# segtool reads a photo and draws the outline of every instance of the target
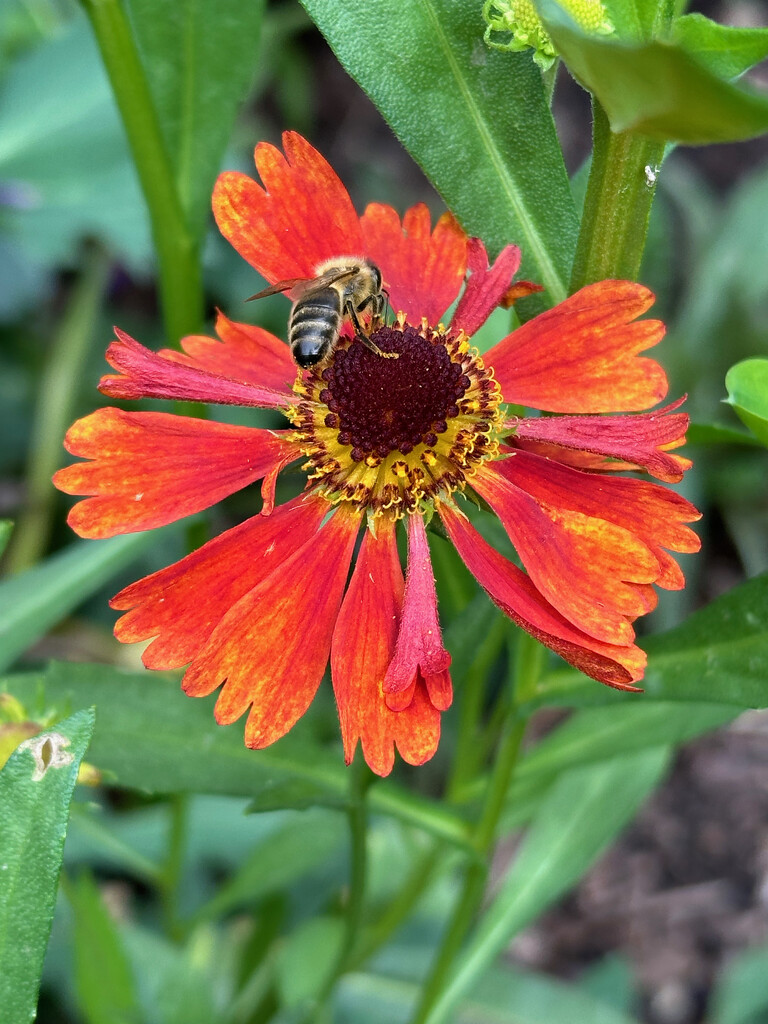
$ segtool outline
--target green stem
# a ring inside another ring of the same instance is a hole
[[[351,767],[349,806],[347,810],[350,834],[350,880],[349,893],[345,911],[346,923],[345,935],[339,963],[339,975],[345,969],[350,954],[357,940],[362,925],[367,875],[367,837],[368,811],[366,793],[374,778],[360,754]]]
[[[82,0],[90,19],[123,121],[150,217],[159,266],[160,289],[166,334],[170,343],[175,344],[182,335],[198,332],[202,328],[204,310],[199,241],[190,230],[180,200],[171,163],[164,142],[149,87],[130,26],[119,0]]]
[[[86,247],[81,275],[76,283],[66,310],[52,341],[37,397],[25,477],[25,503],[10,542],[7,567],[10,573],[25,571],[37,562],[46,550],[52,523],[56,493],[50,484],[52,475],[63,459],[62,438],[71,421],[97,317],[109,276],[110,260],[105,250],[97,242]]]
[[[418,1007],[411,1024],[425,1024],[432,1007],[442,992],[453,970],[455,959],[480,907],[486,886],[496,826],[515,767],[525,726],[525,721],[515,719],[513,714],[508,720],[487,789],[483,810],[475,832],[475,842],[478,852],[485,858],[472,861],[467,865],[462,891],[453,913],[436,959],[423,989]]]
[[[597,99],[593,97],[593,153],[584,210],[570,287],[572,293],[587,284],[608,278],[638,279],[658,173],[664,154],[664,143],[630,133],[612,133],[607,116]]]
[[[187,829],[187,817],[188,803],[186,795],[180,794],[170,798],[168,807],[169,811],[169,836],[167,857],[163,867],[161,893],[166,932],[171,939],[180,940],[183,936],[183,929],[178,910],[178,899],[184,858]]]

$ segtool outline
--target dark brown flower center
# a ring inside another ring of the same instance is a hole
[[[394,518],[416,511],[438,496],[446,499],[454,490],[463,489],[480,464],[496,456],[502,424],[499,387],[462,331],[455,336],[424,323],[418,329],[399,320],[395,325],[379,327],[369,339],[379,352],[367,347],[362,339],[341,338],[327,365],[298,375],[293,388],[298,401],[289,414],[296,428],[295,436],[308,460],[305,466],[317,490],[333,502],[346,501],[374,516],[385,515]],[[381,353],[398,353],[398,358],[387,358]]]
[[[384,326],[372,335],[371,341],[384,352],[398,352],[398,359],[384,359],[359,342],[337,352],[333,361],[321,374],[325,385],[319,396],[330,411],[325,424],[337,428],[339,443],[352,446],[352,458],[358,462],[370,454],[383,458],[395,450],[408,455],[418,444],[435,445],[438,436],[447,430],[447,421],[459,414],[458,402],[471,384],[460,363],[452,361],[445,345],[423,335],[414,327],[406,326],[403,331]]]

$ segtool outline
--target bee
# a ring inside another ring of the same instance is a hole
[[[338,342],[345,317],[349,318],[359,339],[375,353],[386,358],[397,358],[397,353],[384,353],[376,346],[363,328],[358,315],[370,307],[373,318],[380,316],[385,300],[380,269],[365,258],[339,257],[319,264],[314,278],[297,278],[278,282],[245,300],[250,301],[281,292],[294,290],[294,301],[288,324],[288,339],[294,360],[302,368],[312,367],[328,358]]]

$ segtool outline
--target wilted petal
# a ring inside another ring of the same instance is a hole
[[[639,415],[621,416],[568,416],[521,419],[515,422],[512,443],[517,439],[554,445],[579,452],[588,452],[593,455],[621,460],[623,468],[642,468],[658,479],[667,482],[680,482],[684,473],[692,464],[690,460],[682,456],[670,454],[670,450],[683,445],[689,421],[688,414],[675,412],[685,400],[684,397],[663,408]]]
[[[509,245],[504,248],[490,269],[485,247],[480,239],[470,238],[468,244],[468,262],[470,277],[454,314],[451,325],[454,330],[463,329],[468,336],[475,333],[504,298],[508,291],[512,280],[520,265],[521,253],[517,246]]]
[[[155,398],[271,408],[284,408],[290,403],[291,393],[287,390],[280,392],[269,387],[236,380],[208,370],[185,364],[175,352],[154,353],[116,327],[117,342],[112,342],[107,350],[106,359],[120,374],[102,376],[98,389],[110,397],[123,399]]]
[[[292,398],[291,387],[296,377],[297,369],[286,343],[260,327],[232,321],[219,311],[215,329],[221,341],[207,336],[197,335],[186,336],[181,341],[183,352],[163,350],[158,354],[163,358],[208,372],[251,384],[258,387],[267,387]]]
[[[384,690],[389,708],[399,711],[408,706],[419,677],[425,681],[432,704],[440,711],[446,710],[452,702],[452,692],[449,671],[451,656],[443,646],[437,611],[437,601],[434,578],[423,519],[418,513],[406,517],[408,536],[408,560],[403,609],[394,657],[387,671],[384,682]]]
[[[359,738],[365,759],[373,771],[384,777],[393,767],[395,745],[407,763],[421,764],[433,756],[440,737],[440,713],[429,700],[423,681],[416,684],[410,704],[401,711],[392,711],[386,704],[383,688],[385,674],[394,654],[403,599],[404,582],[396,544],[394,520],[380,519],[375,536],[367,530],[362,543],[351,581],[343,602],[334,633],[331,654],[332,675],[338,708],[346,763],[351,763]]]
[[[76,422],[66,434],[65,447],[70,453],[92,461],[74,464],[56,472],[53,483],[65,493],[92,496],[72,507],[67,521],[81,537],[102,538],[162,526],[203,510],[300,456],[300,450],[281,433],[155,412],[128,412],[114,408],[103,408]]]

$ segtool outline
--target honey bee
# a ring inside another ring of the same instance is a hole
[[[288,324],[288,339],[294,360],[302,368],[312,367],[328,358],[338,342],[345,316],[351,321],[357,336],[372,351],[385,358],[397,358],[397,353],[383,353],[372,341],[362,326],[358,315],[369,308],[374,318],[380,315],[385,302],[381,273],[378,267],[364,258],[340,257],[319,264],[314,278],[297,278],[278,282],[245,300],[250,301],[281,292],[294,290],[294,301]]]

